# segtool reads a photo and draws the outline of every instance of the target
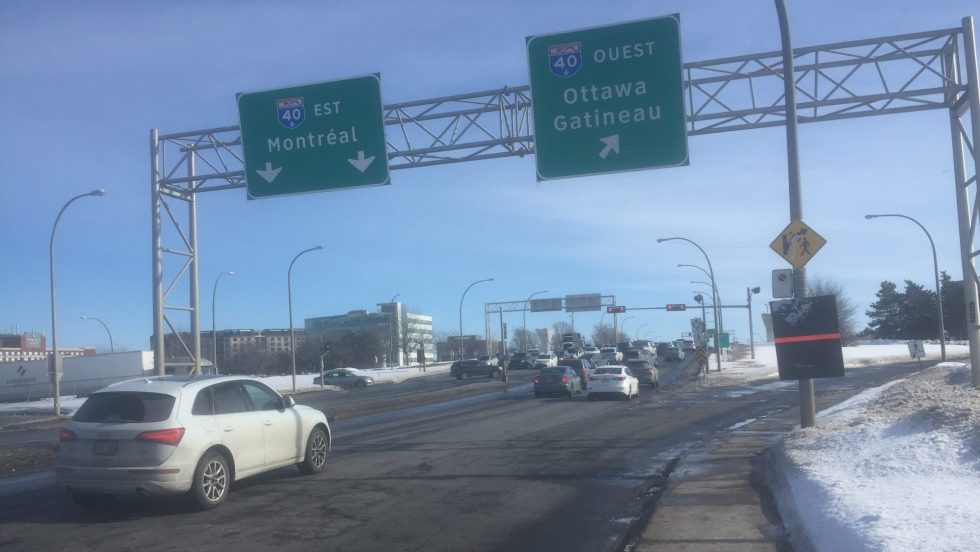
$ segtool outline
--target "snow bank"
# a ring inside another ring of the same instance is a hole
[[[980,549],[980,465],[977,432],[980,427],[980,391],[972,388],[968,369],[961,363],[943,363],[905,380],[900,380],[864,392],[817,415],[817,427],[794,431],[772,453],[779,508],[800,549],[807,549],[807,541],[815,552],[853,550],[907,551],[911,550],[974,551]]]
[[[734,361],[722,361],[722,373],[715,372],[714,356],[710,364],[712,372],[702,384],[708,386],[724,386],[778,379],[778,370],[774,344],[756,345],[756,359],[744,358]],[[869,341],[842,348],[846,369],[857,369],[895,362],[911,362],[906,342],[880,341]],[[947,357],[966,358],[969,354],[969,346],[962,344],[947,344]],[[939,344],[925,343],[926,361],[939,359],[942,354]]]

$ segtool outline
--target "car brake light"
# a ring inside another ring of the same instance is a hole
[[[617,378],[619,381],[623,381],[626,380],[626,377],[624,376],[620,376]]]
[[[73,431],[65,429],[61,429],[59,435],[59,442],[72,441],[77,439],[77,435]]]
[[[141,440],[170,445],[177,445],[181,440],[185,432],[185,428],[174,428],[170,429],[143,432],[136,436],[136,440]]]
[[[561,378],[562,383],[568,383],[569,379],[568,376],[563,375]]]
[[[538,378],[535,378],[533,381],[534,384],[539,384],[540,382]]]

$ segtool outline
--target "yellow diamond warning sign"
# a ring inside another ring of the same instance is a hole
[[[788,225],[770,245],[772,249],[795,268],[801,268],[826,244],[826,240],[801,221],[795,220]]]

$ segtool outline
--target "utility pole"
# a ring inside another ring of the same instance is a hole
[[[795,76],[794,61],[788,17],[784,0],[775,0],[780,30],[782,50],[782,71],[784,83],[785,117],[787,144],[788,187],[790,215],[790,222],[801,221],[803,216],[802,194],[797,135],[797,113],[795,97]],[[801,428],[814,427],[816,413],[813,380],[808,378],[799,380]],[[805,266],[794,269],[793,280],[793,298],[805,298],[807,294],[807,282]]]

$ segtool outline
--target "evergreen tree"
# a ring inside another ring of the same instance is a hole
[[[905,292],[902,295],[902,303],[899,339],[930,339],[939,337],[938,322],[938,311],[935,291],[925,289],[923,286],[909,280],[905,280]]]
[[[899,339],[901,311],[903,306],[901,294],[898,293],[896,284],[889,281],[883,281],[879,290],[876,294],[877,300],[871,304],[869,310],[865,313],[869,320],[868,326],[872,331],[875,338],[884,339]]]
[[[940,279],[942,293],[943,313],[945,329],[950,339],[966,340],[966,316],[963,281],[955,281],[943,270]]]

